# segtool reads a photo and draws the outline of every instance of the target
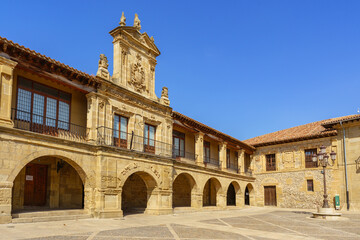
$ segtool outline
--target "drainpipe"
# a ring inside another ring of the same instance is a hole
[[[349,197],[348,183],[347,168],[346,152],[345,135],[345,130],[343,126],[342,121],[340,121],[340,124],[342,128],[343,132],[343,141],[344,157],[345,173],[346,189],[346,194],[347,210],[349,211],[350,206]]]

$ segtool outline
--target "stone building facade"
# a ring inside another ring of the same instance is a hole
[[[333,165],[326,168],[326,179],[329,203],[334,207],[334,199],[335,195],[339,195],[340,199],[341,209],[345,209],[349,206],[350,210],[359,210],[359,190],[356,183],[359,179],[359,172],[357,167],[359,162],[359,123],[360,115],[351,115],[343,117],[325,120],[291,128],[245,140],[245,142],[257,148],[252,157],[251,168],[256,178],[255,182],[256,196],[256,206],[265,206],[267,205],[291,208],[302,208],[313,209],[322,205],[324,190],[322,168],[311,161],[311,156],[319,152],[320,146],[325,146],[328,153],[333,151],[337,154],[336,159]],[[345,165],[347,169],[348,189],[350,193],[348,204],[346,193],[346,182]],[[345,139],[346,150],[345,152],[343,141]],[[347,164],[345,164],[345,153],[347,156]],[[343,126],[345,132],[343,132],[341,126]]]
[[[109,74],[107,57],[101,54],[96,76],[89,75],[4,38],[0,39],[0,223],[7,223],[15,220],[15,214],[24,211],[62,209],[79,209],[96,218],[120,217],[127,212],[144,212],[148,214],[169,214],[179,207],[190,210],[235,208],[255,204],[254,185],[255,178],[245,171],[255,148],[172,110],[166,86],[159,99],[155,93],[155,76],[156,58],[160,53],[151,37],[141,31],[140,20],[136,14],[133,26],[126,26],[125,17],[121,18],[120,25],[110,32],[113,39],[114,58],[113,75]]]

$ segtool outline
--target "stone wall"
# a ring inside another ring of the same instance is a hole
[[[280,144],[262,147],[258,147],[252,159],[251,167],[254,171],[256,179],[255,183],[256,195],[256,205],[260,206],[264,206],[264,186],[276,186],[276,190],[277,206],[289,208],[315,208],[322,205],[323,195],[323,176],[321,173],[322,167],[309,168],[305,168],[305,150],[315,148],[319,149],[321,145],[325,145],[328,153],[332,151],[337,152],[338,146],[334,138],[325,138],[296,142],[292,143]],[[339,155],[334,166],[327,167],[326,171],[328,198],[332,205],[335,194],[340,194],[340,181],[338,163]],[[266,154],[275,154],[276,162],[276,171],[266,171]],[[307,180],[313,180],[314,191],[307,191]]]

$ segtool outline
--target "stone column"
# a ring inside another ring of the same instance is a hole
[[[172,205],[171,197],[172,191],[170,190],[161,190],[155,189],[153,190],[149,189],[147,195],[148,193],[148,198],[147,207],[145,211],[146,214],[155,215],[165,214],[169,214],[173,212]]]
[[[7,182],[3,181],[5,182],[0,182],[0,224],[5,223],[10,223],[12,218],[11,213],[12,191],[13,183],[11,182]]]
[[[200,132],[196,134],[195,135],[195,153],[197,157],[195,161],[196,164],[200,166],[204,166],[204,145],[203,147],[204,143],[203,142],[204,134]]]
[[[191,207],[197,209],[202,208],[202,206],[203,194],[200,192],[193,192],[195,193],[191,193]]]
[[[227,197],[225,193],[223,192],[219,192],[221,193],[217,193],[217,197],[216,206],[221,208],[225,208],[226,206],[227,200],[226,202],[226,197]]]
[[[7,126],[13,126],[13,123],[11,119],[11,107],[12,98],[13,76],[13,71],[17,63],[9,59],[0,56],[0,125]]]
[[[223,170],[227,169],[227,164],[226,160],[227,154],[226,156],[227,144],[226,142],[221,142],[220,145],[219,162],[220,160],[220,169]]]
[[[96,95],[96,93],[92,92],[86,95],[87,99],[87,127],[89,130],[88,137],[88,141],[95,142],[96,142],[97,138],[97,129],[98,123],[97,121],[98,103]],[[99,133],[103,135],[105,134],[103,133]]]
[[[59,193],[60,185],[60,172],[57,172],[57,162],[58,160],[55,161],[54,160],[50,166],[50,203],[49,201],[50,208],[59,208],[59,197],[60,191]]]
[[[240,173],[241,173],[241,157],[243,150],[237,150],[237,160],[236,158],[237,164],[237,172]]]
[[[243,149],[239,151],[239,156],[238,165],[239,173],[244,174],[245,172],[245,152]]]

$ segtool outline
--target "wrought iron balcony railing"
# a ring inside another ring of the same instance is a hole
[[[196,154],[191,152],[187,152],[177,149],[173,148],[173,155],[172,155],[174,159],[179,160],[183,159],[182,158],[191,160],[195,161],[197,157],[197,155]]]
[[[132,132],[130,133],[122,132],[117,129],[110,128],[106,127],[97,127],[97,144],[116,147],[140,152],[144,152],[152,154],[165,156],[168,157],[172,157],[172,144],[162,142],[152,139],[141,136],[136,135]]]
[[[252,169],[246,168],[245,167],[245,172],[244,170],[245,175],[250,176],[254,175],[253,174],[253,173]]]
[[[233,171],[238,172],[238,166],[237,162],[227,162],[227,168],[231,170],[235,170]]]
[[[12,109],[11,117],[14,124],[14,128],[20,129],[47,135],[54,136],[64,139],[78,141],[86,141],[89,132],[87,128],[83,126],[78,125],[57,119],[51,118],[45,116],[32,113],[16,109]]]
[[[220,167],[220,160],[218,159],[211,158],[207,156],[204,156],[204,162],[205,164],[209,164],[215,166]]]

